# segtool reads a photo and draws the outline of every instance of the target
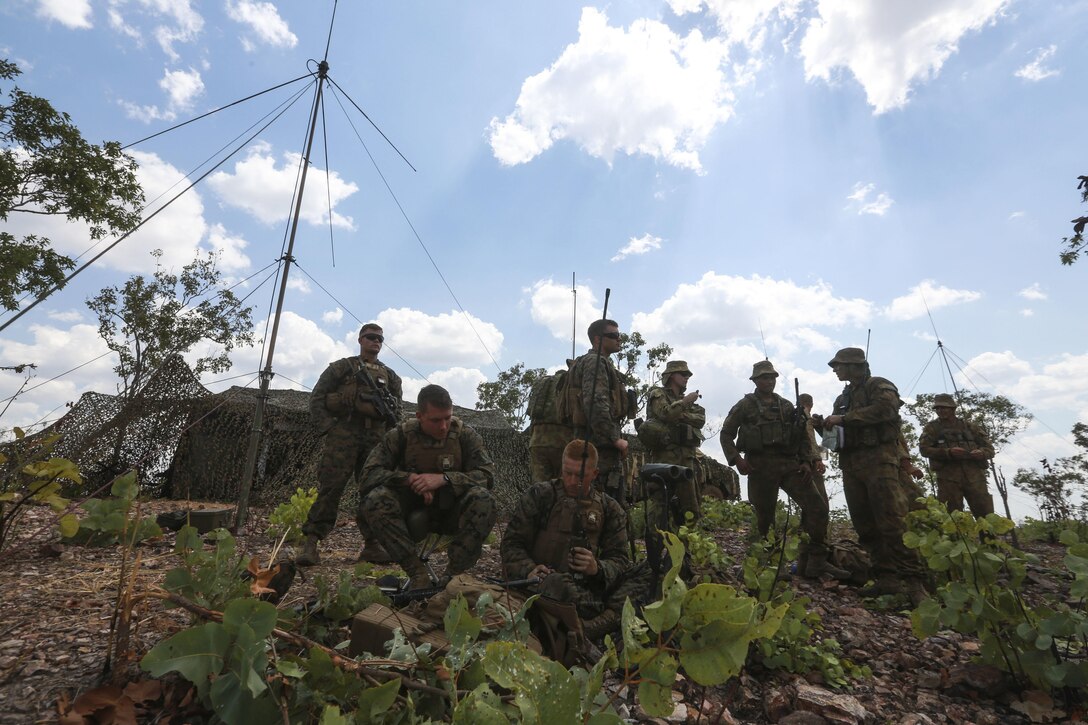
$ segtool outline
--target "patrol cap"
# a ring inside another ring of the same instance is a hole
[[[682,360],[672,360],[667,363],[662,375],[663,379],[674,373],[682,373],[688,376],[692,376],[693,374],[690,370],[686,362]]]
[[[941,407],[946,407],[955,408],[956,404],[952,395],[945,393],[935,395],[932,404],[934,408]]]
[[[864,364],[866,361],[864,352],[861,348],[853,347],[848,347],[839,350],[828,364],[831,368],[836,364]]]
[[[750,380],[754,380],[763,375],[773,375],[778,378],[779,374],[774,368],[772,364],[769,360],[765,360],[757,362],[753,366],[753,371]]]

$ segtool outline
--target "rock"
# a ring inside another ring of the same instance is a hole
[[[894,725],[935,725],[934,721],[929,717],[922,713],[913,713],[902,716]]]
[[[763,702],[763,708],[765,716],[772,722],[777,722],[784,716],[794,710],[790,697],[783,689],[775,688],[765,694]]]
[[[986,699],[994,699],[1007,690],[1011,684],[1006,674],[995,666],[971,663],[954,667],[949,670],[948,682],[946,687],[950,694],[975,699],[982,697]]]
[[[943,706],[939,696],[934,693],[925,691],[917,692],[915,705],[919,710],[934,711],[939,711],[943,709]]]
[[[942,684],[942,678],[940,673],[929,670],[922,670],[918,672],[916,681],[919,688],[928,689],[939,689]]]
[[[797,686],[797,691],[795,702],[796,709],[815,713],[820,715],[832,722],[839,723],[854,724],[863,722],[871,715],[853,696],[836,693],[799,682]]]
[[[801,711],[796,711],[783,717],[777,721],[778,725],[826,725],[829,720],[813,712]]]
[[[920,664],[920,660],[915,656],[905,652],[898,652],[896,656],[896,660],[898,667],[902,670],[910,672],[916,670]]]

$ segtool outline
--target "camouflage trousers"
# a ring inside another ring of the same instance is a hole
[[[565,447],[545,446],[530,446],[531,481],[535,483],[560,478],[562,465],[562,454]]]
[[[761,537],[765,537],[774,523],[776,506],[781,489],[799,506],[801,513],[801,529],[809,535],[809,544],[801,549],[803,553],[820,558],[827,555],[827,534],[829,522],[829,512],[827,498],[818,489],[812,479],[805,480],[796,457],[751,453],[746,456],[752,468],[747,478],[748,499],[752,506],[756,516],[757,529]]]
[[[598,474],[596,480],[598,489],[612,497],[626,510],[629,506],[631,495],[630,479],[625,479],[625,473],[627,469],[626,460],[621,457],[618,449],[610,445],[606,446],[598,446]]]
[[[965,498],[972,514],[978,518],[994,512],[993,499],[988,489],[988,478],[985,470],[973,465],[963,464],[954,464],[937,472],[937,497],[951,511],[963,511]]]
[[[651,452],[649,462],[656,463],[674,465],[690,468],[696,475],[690,480],[686,480],[676,486],[671,494],[676,500],[674,512],[678,518],[677,525],[684,522],[686,513],[690,512],[693,516],[693,520],[697,520],[701,514],[701,504],[700,467],[696,465],[695,454],[697,448],[675,446],[671,446],[667,448]],[[650,496],[651,504],[660,497]]]
[[[549,575],[537,586],[536,590],[544,596],[563,602],[574,603],[580,617],[584,620],[593,618],[608,610],[621,614],[623,606],[628,598],[642,602],[660,599],[660,591],[654,592],[649,591],[653,584],[652,571],[643,563],[631,567],[623,574],[610,590],[604,591],[599,587],[591,585],[588,578],[569,573],[555,572]]]
[[[367,428],[343,426],[337,423],[328,433],[325,439],[322,456],[317,473],[319,486],[317,499],[312,506],[302,530],[305,535],[314,535],[323,540],[334,528],[341,499],[348,482],[353,476],[361,487],[360,472],[370,451],[382,438],[385,432],[382,427]],[[357,515],[356,522],[364,538],[370,538],[370,530],[365,520]]]
[[[415,510],[425,510],[428,515],[428,528],[429,532],[451,535],[452,539],[448,547],[447,575],[455,575],[471,569],[479,558],[484,541],[491,532],[497,517],[497,505],[494,497],[487,489],[474,486],[458,497],[448,486],[436,492],[434,502],[428,507],[421,497],[405,487],[390,487],[382,485],[370,490],[361,503],[360,511],[389,555],[411,575],[422,570],[416,544],[408,529],[407,516]]]
[[[869,552],[874,576],[895,579],[921,579],[923,572],[917,554],[905,546],[902,539],[906,529],[905,518],[907,506],[900,478],[899,458],[894,446],[877,446],[840,453],[839,464],[843,474],[843,484],[849,512],[860,544]]]
[[[900,466],[899,477],[900,483],[906,500],[907,510],[911,512],[924,509],[925,505],[917,500],[928,497],[927,493],[918,482],[917,480],[912,477],[909,471],[905,471]]]

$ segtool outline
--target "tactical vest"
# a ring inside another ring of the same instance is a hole
[[[459,418],[454,417],[445,440],[438,442],[422,433],[418,419],[413,419],[402,424],[405,441],[403,456],[403,470],[415,473],[442,473],[462,470],[462,451],[460,439],[463,423]]]
[[[597,374],[605,376],[609,388],[612,417],[617,422],[629,417],[631,412],[628,397],[621,378],[614,366],[607,358],[599,361],[593,354],[588,353],[578,359],[565,378],[558,383],[556,392],[558,415],[564,424],[580,427],[586,426],[588,422],[582,399],[582,388],[584,377],[588,375],[592,381]],[[596,365],[600,367],[599,372],[595,369]]]
[[[671,423],[651,417],[639,427],[637,432],[640,442],[652,451],[674,446],[689,448],[698,448],[704,440],[701,427],[696,427],[682,421]],[[667,402],[671,402],[667,391],[663,388],[655,388],[648,394],[651,400],[656,395],[664,395]],[[691,406],[691,411],[703,411],[702,407],[694,402]],[[650,411],[650,399],[647,403],[647,411]]]
[[[579,499],[568,496],[563,489],[561,480],[552,482],[555,499],[545,522],[538,522],[538,530],[531,552],[534,562],[545,564],[561,572],[569,571],[569,550],[575,546],[585,547],[596,554],[603,528],[604,510],[602,494],[593,490],[588,499]]]
[[[348,358],[351,368],[349,374],[345,375],[336,390],[328,394],[325,399],[326,408],[335,416],[340,417],[352,414],[359,414],[364,417],[379,420],[384,420],[372,401],[373,396],[378,393],[359,377],[359,371],[364,365],[375,383],[380,387],[388,387],[390,381],[387,369],[379,363],[365,362],[360,357]]]
[[[938,434],[935,441],[938,446],[949,448],[960,447],[969,451],[982,447],[982,443],[976,439],[975,432],[972,427],[966,421],[958,420],[948,426],[938,422]],[[952,461],[936,460],[930,459],[931,467],[936,468],[955,463],[971,464],[981,468],[988,468],[988,462],[984,460],[960,459]]]
[[[888,421],[872,424],[844,423],[845,437],[843,450],[847,451],[878,446],[897,442],[901,432],[901,421],[898,414],[894,421]],[[877,386],[884,384],[891,385],[894,391],[894,385],[882,378],[870,377],[858,385],[851,385],[836,399],[834,413],[842,415],[852,410],[868,406],[877,395]]]
[[[792,406],[781,396],[776,395],[771,403],[765,403],[754,393],[748,393],[744,398],[748,403],[745,407],[745,415],[738,432],[736,446],[739,451],[749,453],[767,452],[774,453],[793,453],[797,450],[798,432],[792,418]]]

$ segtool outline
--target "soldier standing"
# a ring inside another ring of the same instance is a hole
[[[586,439],[595,445],[599,455],[599,478],[601,490],[626,506],[627,493],[622,461],[627,456],[628,442],[622,435],[622,426],[629,413],[629,404],[623,378],[611,360],[611,355],[620,350],[620,334],[617,322],[599,318],[589,325],[587,332],[591,345],[591,351],[578,358],[568,374],[564,398],[557,403],[569,410],[575,437]]]
[[[748,498],[753,507],[760,536],[766,536],[774,520],[776,504],[780,488],[801,507],[801,527],[809,536],[809,541],[802,553],[805,563],[802,576],[813,578],[826,574],[842,579],[848,578],[850,573],[833,565],[828,558],[827,535],[829,519],[828,501],[817,489],[812,479],[812,471],[819,458],[796,418],[793,404],[774,392],[778,375],[770,361],[765,360],[755,363],[750,379],[755,383],[755,392],[745,395],[730,411],[723,425],[720,440],[728,462],[741,474],[748,476]]]
[[[938,418],[926,424],[920,437],[919,448],[921,455],[927,458],[937,480],[937,497],[950,511],[962,510],[965,497],[972,514],[977,518],[994,512],[993,501],[987,487],[987,461],[994,457],[995,452],[989,437],[982,428],[971,422],[957,417],[955,400],[950,394],[937,394],[932,403]]]
[[[826,451],[817,440],[815,431],[816,427],[812,415],[812,411],[814,403],[812,396],[807,393],[803,393],[797,398],[804,412],[804,420],[805,434],[812,450],[819,456],[814,462],[812,468],[812,480],[825,502],[829,502],[825,480],[826,466],[824,462]]]
[[[353,476],[361,484],[361,469],[372,448],[379,442],[391,423],[399,419],[402,390],[401,377],[377,359],[384,341],[383,330],[376,322],[362,325],[359,334],[360,356],[336,360],[326,368],[313,389],[309,401],[311,417],[319,433],[325,435],[322,457],[317,474],[319,485],[318,495],[301,530],[306,538],[301,552],[296,559],[297,565],[310,566],[319,564],[318,542],[329,534],[335,525],[339,504],[348,480]],[[365,542],[359,559],[380,562],[390,559],[373,539],[366,521],[357,515],[356,521]]]
[[[533,482],[552,480],[560,477],[564,447],[573,439],[573,430],[560,419],[556,403],[556,394],[574,361],[569,358],[566,362],[567,369],[558,371],[537,381],[531,392],[527,406],[531,423],[530,450],[531,473]]]
[[[625,597],[640,583],[626,577],[630,567],[625,510],[615,499],[591,486],[597,474],[598,453],[592,444],[579,439],[569,443],[563,451],[561,478],[535,483],[523,494],[504,533],[501,544],[501,556],[507,578],[540,578],[539,591],[554,599],[575,604],[587,638],[598,640],[617,626]]]
[[[419,557],[407,524],[408,515],[417,510],[426,514],[428,531],[451,535],[445,581],[472,568],[480,556],[483,543],[494,525],[497,515],[496,501],[490,491],[494,480],[494,465],[478,433],[453,415],[451,398],[445,388],[427,384],[419,393],[416,417],[390,430],[370,454],[363,468],[364,485],[360,511],[374,532],[380,532],[381,541],[391,557],[409,576],[411,589],[428,588],[434,583]]]
[[[824,427],[829,430],[839,426],[843,434],[839,460],[849,513],[860,543],[869,552],[875,584],[860,591],[865,596],[905,593],[916,606],[925,596],[922,568],[918,556],[903,544],[907,506],[899,475],[901,462],[898,442],[901,431],[901,423],[898,411],[901,404],[895,385],[886,379],[872,376],[863,349],[851,347],[839,350],[829,364],[839,379],[849,383],[836,401],[833,414],[824,419]]]
[[[644,441],[650,452],[650,462],[690,467],[697,475],[691,479],[686,479],[676,492],[681,524],[687,511],[697,518],[699,514],[701,490],[698,478],[701,469],[696,462],[696,454],[704,439],[701,429],[707,420],[704,408],[696,402],[700,396],[698,389],[687,393],[688,380],[693,376],[685,360],[674,360],[667,363],[662,375],[661,386],[651,389],[647,398],[647,420],[640,428],[640,441]],[[651,513],[651,521],[662,520]],[[659,434],[655,437],[651,433],[655,431]]]

